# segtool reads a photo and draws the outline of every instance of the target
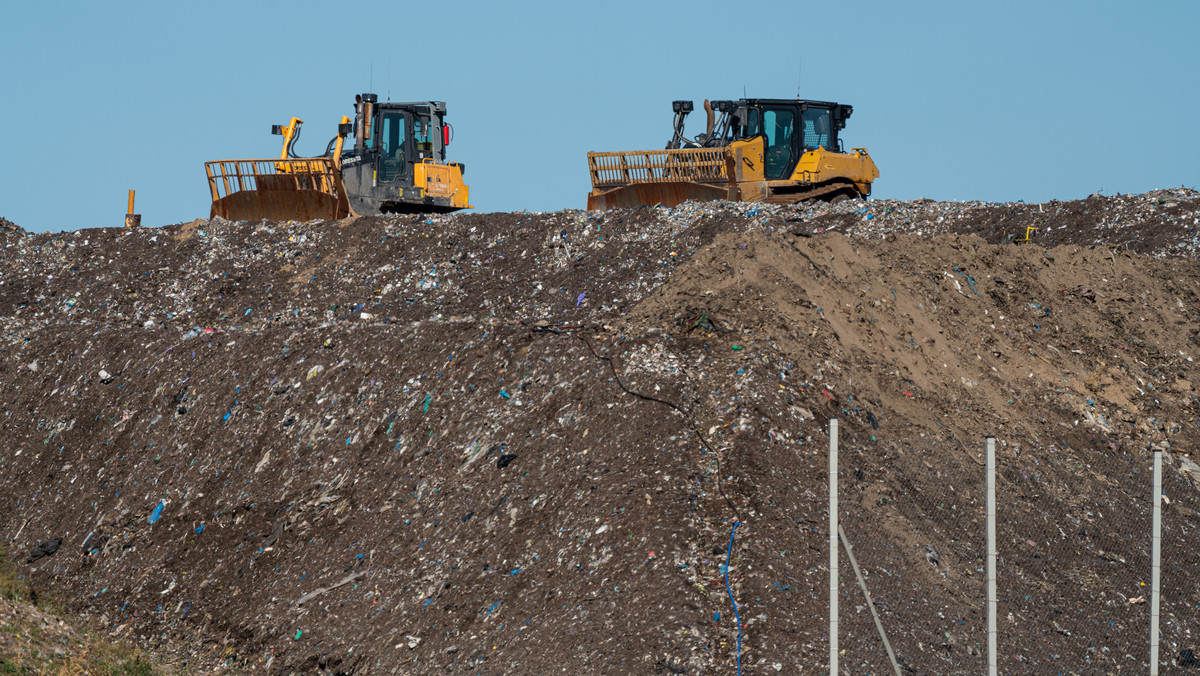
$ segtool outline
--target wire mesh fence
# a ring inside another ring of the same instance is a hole
[[[1159,673],[1150,669],[1152,586],[1153,449],[1124,447],[1119,439],[1081,437],[1035,446],[996,439],[996,674],[1056,673],[1071,674]],[[860,586],[843,543],[839,557],[838,673],[988,673],[986,495],[984,439],[965,445],[931,438],[918,444],[841,443],[839,519],[861,571]],[[1162,673],[1200,673],[1200,551],[1197,541],[1200,466],[1167,449],[1162,454],[1160,638],[1157,664]],[[868,594],[879,612],[878,626],[872,616]]]
[[[1160,591],[1160,664],[1170,664],[1173,668],[1163,667],[1163,673],[1200,673],[1200,625],[1196,622],[1200,611],[1200,536],[1198,532],[1200,503],[1197,480],[1200,476],[1200,467],[1182,455],[1163,452],[1162,551]]]

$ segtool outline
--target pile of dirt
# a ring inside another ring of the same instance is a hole
[[[853,203],[816,207],[710,203],[667,209],[368,218],[326,223],[197,222],[157,229],[21,235],[0,252],[2,425],[11,442],[0,454],[0,529],[33,587],[53,588],[106,626],[201,665],[281,673],[713,673],[807,673],[827,660],[827,417],[840,417],[842,520],[897,656],[916,674],[979,670],[984,639],[982,438],[994,433],[999,451],[1001,656],[1008,672],[1144,672],[1148,615],[1151,448],[1165,454],[1163,657],[1181,661],[1200,621],[1194,545],[1199,494],[1193,482],[1200,266],[1178,242],[1200,211],[1195,192],[1167,207],[1156,193],[1050,205]],[[843,555],[841,663],[853,673],[887,671],[886,655]],[[1093,245],[1116,211],[1150,215],[1119,230],[1144,248]],[[1000,233],[1030,226],[1054,232],[1054,247],[999,245]],[[34,557],[38,545],[59,538],[60,549]]]

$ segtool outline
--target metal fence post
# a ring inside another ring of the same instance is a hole
[[[1153,509],[1152,532],[1152,569],[1150,621],[1150,676],[1157,676],[1159,672],[1159,630],[1160,596],[1161,540],[1161,508],[1162,496],[1161,449],[1153,448]]]
[[[829,421],[829,535],[830,606],[829,625],[830,654],[829,658],[830,676],[838,676],[838,629],[839,625],[838,606],[838,492],[837,475],[838,432],[838,417],[831,417]]]
[[[989,434],[985,437],[986,451],[986,522],[987,556],[986,566],[987,584],[986,592],[987,602],[987,672],[989,676],[994,676],[998,673],[997,658],[997,614],[996,563],[997,556],[996,545],[995,467],[995,438]]]

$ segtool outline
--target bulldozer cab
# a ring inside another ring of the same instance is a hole
[[[343,153],[343,165],[349,157],[357,158],[349,163],[371,166],[374,171],[374,181],[391,183],[411,181],[413,166],[429,159],[441,162],[446,158],[442,135],[435,132],[443,127],[444,104],[439,102],[419,103],[380,103],[368,102],[359,113],[360,120],[354,128],[361,131],[361,136],[356,138],[352,148]]]
[[[450,140],[450,129],[445,123],[446,104],[440,101],[379,103],[375,94],[362,94],[356,98],[354,132],[354,141],[341,153],[340,164],[351,208],[354,213],[389,213],[446,212],[468,207],[466,186],[462,182],[463,164],[445,163],[446,147]]]
[[[806,152],[822,148],[833,151],[841,151],[837,131],[843,128],[852,111],[851,107],[828,102],[788,100],[748,99],[740,102],[738,114],[741,130],[739,141],[760,136],[764,139],[764,175],[767,180],[782,180],[791,176],[801,155]]]

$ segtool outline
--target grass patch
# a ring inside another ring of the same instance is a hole
[[[35,648],[32,644],[24,644],[18,654],[0,656],[0,676],[64,676],[82,674],[93,676],[158,676],[166,673],[144,655],[120,645],[104,642],[83,644],[74,654],[60,655]]]
[[[70,621],[59,598],[49,594],[39,594],[36,604],[31,601],[31,589],[12,564],[8,549],[0,546],[0,611],[13,619],[0,626],[0,676],[63,676],[83,674],[99,676],[154,676],[171,673],[159,666],[144,652],[85,628],[82,622]]]
[[[0,598],[12,601],[21,601],[29,599],[29,589],[12,565],[9,559],[8,547],[0,546]],[[0,674],[9,673],[4,671],[0,668]]]
[[[32,676],[36,673],[31,666],[25,665],[19,665],[4,657],[0,657],[0,676]]]

